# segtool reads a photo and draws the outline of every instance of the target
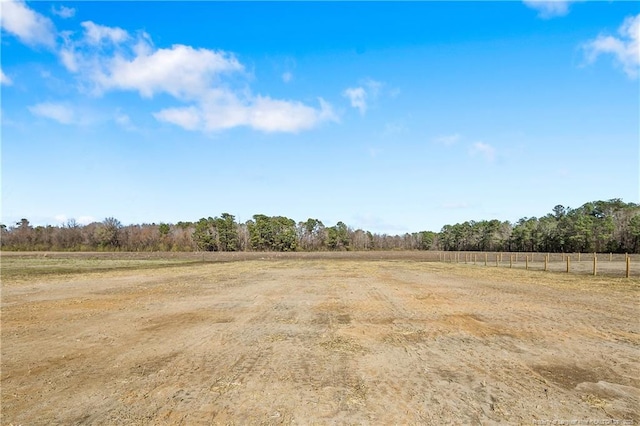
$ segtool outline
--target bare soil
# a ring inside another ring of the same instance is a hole
[[[253,256],[205,263],[189,258],[146,259],[137,261],[83,256],[46,259],[2,255],[1,424],[436,424],[531,424],[542,421],[583,419],[640,422],[640,312],[638,279],[611,278],[419,261],[398,256],[321,258]]]

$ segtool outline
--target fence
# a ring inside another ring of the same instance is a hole
[[[395,250],[397,251],[338,251],[316,252],[162,252],[9,252],[1,251],[1,258],[15,256],[32,258],[47,257],[52,259],[57,258],[125,259],[180,259],[207,262],[222,262],[252,260],[301,259],[350,260],[411,260],[423,262],[444,262],[494,267],[554,272],[640,279],[640,254],[590,253],[491,252],[451,251]]]
[[[640,255],[635,255],[612,253],[559,253],[519,252],[455,252],[443,251],[438,253],[438,260],[442,262],[472,264],[490,267],[515,268],[530,270],[584,274],[623,277],[627,278],[640,276]]]

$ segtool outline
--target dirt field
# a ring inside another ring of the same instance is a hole
[[[640,280],[481,267],[473,265],[425,262],[393,256],[307,258],[298,256],[270,259],[265,256],[216,258],[216,262],[198,262],[196,257],[121,258],[105,256],[2,256],[1,424],[417,424],[449,423],[454,424],[549,424],[553,421],[617,419],[622,424],[640,423]]]

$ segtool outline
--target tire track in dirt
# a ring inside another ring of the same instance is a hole
[[[351,423],[378,424],[401,423],[528,423],[536,419],[587,417],[638,419],[638,324],[629,320],[638,314],[637,291],[613,291],[609,294],[518,282],[494,282],[450,275],[430,269],[432,265],[409,262],[312,261],[278,261],[196,265],[173,275],[170,270],[137,278],[129,273],[128,283],[106,274],[84,284],[53,285],[49,300],[46,281],[38,285],[38,292],[24,293],[25,286],[5,289],[2,310],[2,394],[3,422],[28,424],[228,424]]]

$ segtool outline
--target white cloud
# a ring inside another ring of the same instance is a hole
[[[488,144],[481,142],[475,142],[471,147],[469,151],[471,155],[482,155],[487,161],[491,162],[495,160],[496,152],[495,148]]]
[[[130,37],[126,30],[116,27],[109,27],[96,24],[91,21],[86,21],[81,23],[81,25],[85,30],[85,39],[87,43],[94,45],[98,45],[106,41],[110,42],[114,44],[119,44],[125,41]]]
[[[440,144],[447,146],[449,146],[453,145],[458,142],[461,138],[461,135],[456,133],[457,134],[445,135],[437,137],[433,140],[435,143]]]
[[[287,83],[291,81],[293,78],[293,74],[290,72],[286,72],[282,74],[282,78],[283,82]]]
[[[21,42],[30,46],[36,46],[40,45],[52,48],[55,46],[55,28],[51,20],[27,7],[24,1],[2,1],[0,17],[1,26],[3,30],[16,36]]]
[[[343,92],[343,96],[348,98],[352,107],[357,108],[360,112],[361,116],[365,114],[367,109],[367,101],[366,103],[367,93],[363,87],[356,87],[354,88],[348,88]]]
[[[63,124],[72,124],[74,121],[74,113],[72,109],[64,104],[54,103],[39,103],[28,108],[32,114],[51,119]]]
[[[614,58],[617,64],[621,67],[628,77],[634,79],[638,77],[640,65],[640,13],[639,15],[627,17],[619,28],[618,33],[620,37],[616,37],[609,35],[600,35],[595,39],[586,43],[583,47],[586,53],[587,61],[592,64],[600,55],[607,54],[611,54]]]
[[[159,49],[149,55],[140,55],[131,60],[118,57],[113,59],[105,72],[98,77],[97,82],[104,89],[136,90],[144,97],[151,97],[156,93],[165,92],[177,98],[189,99],[198,98],[214,84],[217,76],[225,72],[242,71],[243,67],[232,55],[205,49],[195,49],[191,47],[182,45],[175,45],[169,49]]]
[[[61,6],[57,8],[54,6],[52,6],[51,11],[53,14],[58,16],[64,19],[67,19],[72,17],[75,16],[76,10],[73,8],[60,5]]]
[[[98,25],[91,22],[84,22],[85,33],[80,41],[71,40],[70,35],[66,34],[65,46],[60,53],[61,62],[69,71],[77,73],[91,84],[95,93],[100,94],[109,90],[130,90],[139,92],[141,96],[149,98],[159,93],[166,93],[181,99],[194,99],[200,97],[220,81],[221,74],[243,72],[244,68],[234,56],[226,52],[195,48],[178,44],[168,48],[155,49],[147,33],[140,33],[135,39],[122,29]],[[99,45],[109,42],[112,50],[108,55]]]
[[[0,69],[0,84],[5,85],[12,85],[13,83],[11,79]]]
[[[165,109],[154,114],[155,119],[174,124],[189,130],[198,130],[215,131],[227,129],[239,126],[246,126],[265,132],[289,132],[294,133],[311,128],[324,121],[336,121],[337,118],[330,105],[323,100],[319,99],[320,109],[314,108],[295,101],[276,100],[268,97],[259,96],[245,101],[233,97],[224,101],[205,102],[201,105],[178,108]]]
[[[134,39],[125,30],[101,26],[91,23],[82,23],[86,31],[81,40],[73,41],[67,33],[64,48],[61,52],[61,60],[67,69],[78,74],[79,78],[89,83],[94,94],[98,95],[111,90],[136,91],[146,99],[162,93],[168,94],[183,104],[162,109],[153,114],[158,121],[170,123],[192,131],[217,131],[245,125],[263,132],[296,132],[309,129],[324,121],[337,121],[337,117],[328,103],[320,98],[318,107],[313,107],[298,101],[274,99],[268,96],[253,95],[247,86],[245,68],[232,53],[192,47],[178,44],[167,48],[155,48],[147,34],[140,33]],[[110,43],[106,51],[98,46],[105,42]]]
[[[296,132],[314,127],[317,123],[328,120],[335,120],[336,117],[330,105],[322,99],[319,99],[320,109],[313,108],[296,101],[289,101],[277,100],[266,97],[259,96],[254,100],[249,108],[249,125],[254,128],[268,132],[281,131],[292,132]]]
[[[543,19],[550,19],[556,17],[565,16],[569,11],[569,5],[572,1],[554,0],[523,0],[523,3],[527,6],[538,11],[538,16]]]
[[[202,128],[201,124],[202,120],[201,116],[202,114],[200,110],[193,106],[190,107],[172,108],[165,109],[153,114],[157,120],[180,126],[187,130],[197,130]]]

